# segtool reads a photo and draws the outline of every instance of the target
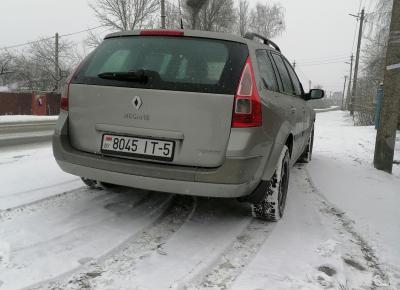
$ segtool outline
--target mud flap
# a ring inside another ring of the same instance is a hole
[[[269,181],[266,181],[262,180],[253,192],[249,195],[241,197],[238,198],[238,201],[241,202],[257,203],[262,201],[264,198],[267,191]]]

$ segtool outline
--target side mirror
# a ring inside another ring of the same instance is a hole
[[[325,95],[325,91],[321,89],[311,89],[308,93],[304,95],[304,99],[308,101],[309,100],[314,100],[323,98]]]

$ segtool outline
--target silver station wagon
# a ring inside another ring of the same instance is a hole
[[[232,198],[251,203],[253,216],[275,222],[282,217],[288,189],[290,167],[297,161],[307,162],[311,160],[315,114],[306,101],[324,97],[323,90],[315,90],[305,93],[295,72],[276,44],[260,35],[249,33],[244,37],[220,33],[184,30],[141,30],[110,34],[79,66],[69,79],[61,99],[61,111],[53,139],[53,151],[58,164],[64,171],[81,177],[84,183],[94,188],[104,184],[113,184],[149,190],[189,195]]]

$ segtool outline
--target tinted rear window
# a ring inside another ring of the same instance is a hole
[[[246,45],[234,42],[210,39],[182,37],[136,36],[106,39],[89,58],[74,78],[73,83],[108,86],[132,87],[153,89],[231,94],[235,93],[242,69],[249,51]],[[141,69],[155,72],[157,76],[145,84],[116,80],[100,79],[97,74],[107,72],[126,72]]]
[[[268,90],[277,91],[279,91],[278,85],[272,63],[270,59],[265,50],[258,50],[257,53],[257,60],[260,73],[262,79]]]
[[[283,87],[284,92],[288,94],[294,94],[294,92],[291,80],[290,79],[289,74],[286,68],[282,59],[279,55],[275,54],[272,54],[274,60],[280,75],[282,81]]]

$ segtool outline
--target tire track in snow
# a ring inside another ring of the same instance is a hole
[[[34,285],[48,280],[52,280],[78,270],[89,262],[111,254],[119,250],[122,245],[163,214],[171,199],[171,195],[152,193],[138,196],[139,198],[132,196],[130,200],[137,200],[131,203],[118,199],[118,193],[114,199],[108,200],[96,216],[99,220],[92,224],[85,224],[86,216],[81,216],[83,221],[79,223],[79,219],[71,226],[75,227],[61,235],[51,238],[47,241],[43,240],[38,243],[25,247],[11,245],[11,257],[8,266],[0,271],[0,279],[8,289],[17,289],[23,287],[33,287],[27,285]],[[25,219],[29,221],[36,215],[43,215],[42,220],[51,219],[59,208],[53,208],[54,200],[49,204],[53,214],[38,209],[38,204],[29,206],[31,210],[28,215],[20,213],[17,219]],[[41,221],[35,220],[33,225],[33,238],[38,238],[34,235],[35,226]],[[67,206],[72,207],[79,204],[80,198]],[[61,207],[63,203],[58,200],[55,202]],[[30,228],[25,225],[23,232]],[[13,219],[5,221],[12,224]],[[43,206],[43,203],[39,203],[39,208]],[[24,279],[17,279],[24,275]],[[51,233],[51,228],[46,230]],[[100,198],[99,194],[94,198]],[[18,232],[13,235],[18,236]]]
[[[241,273],[244,267],[252,260],[273,230],[276,224],[274,223],[268,223],[254,218],[243,231],[227,249],[218,257],[210,268],[204,273],[200,273],[189,282],[178,288],[181,289],[229,289],[230,286]]]
[[[119,252],[113,255],[92,262],[86,265],[85,269],[62,280],[35,287],[34,289],[78,289],[87,288],[91,289],[96,288],[103,289],[105,286],[109,287],[118,280],[124,281],[124,276],[130,276],[133,272],[133,267],[136,262],[148,258],[153,251],[160,255],[164,255],[162,248],[167,241],[192,215],[196,207],[195,198],[188,196],[175,196],[172,202],[166,210],[153,224],[136,236],[133,237],[123,245],[123,249]],[[116,290],[127,285],[115,285]],[[122,276],[119,280],[118,276]]]
[[[75,275],[71,278],[45,285],[41,284],[37,289],[80,289],[85,288],[100,289],[164,289],[169,287],[176,288],[179,282],[196,275],[211,265],[216,257],[232,244],[233,240],[244,231],[251,221],[249,208],[233,200],[200,198],[195,198],[195,205],[185,210],[184,218],[171,214],[163,215],[158,225],[146,230],[139,236],[133,237],[127,248],[122,250],[106,259],[91,263],[89,261],[87,270]],[[171,231],[171,220],[177,220],[178,222]],[[178,196],[180,198],[190,198]]]
[[[83,188],[82,183],[79,179],[74,179],[72,180],[66,181],[47,186],[40,187],[24,191],[22,191],[0,196],[0,210],[11,210],[26,206],[37,203],[50,198],[57,197],[64,194]]]
[[[73,202],[84,201],[89,198],[96,201],[100,200],[104,198],[106,199],[115,198],[114,194],[128,194],[134,191],[134,195],[143,195],[146,191],[131,189],[133,188],[118,187],[111,189],[91,189],[86,186],[83,186],[77,189],[68,190],[58,194],[53,195],[37,200],[2,210],[0,210],[0,222],[5,219],[11,219],[20,216],[29,214],[34,213],[40,210],[45,210],[49,209],[54,208],[64,207],[66,203]]]
[[[390,285],[388,276],[385,273],[381,266],[382,264],[371,245],[370,245],[354,227],[355,222],[345,214],[346,213],[331,203],[315,185],[312,181],[311,175],[305,166],[302,168],[305,170],[306,180],[311,188],[313,193],[318,197],[318,201],[322,206],[322,212],[329,215],[335,219],[343,230],[351,236],[350,242],[356,245],[361,252],[365,263],[372,271],[374,276],[371,282],[371,288],[375,289],[379,287]],[[351,267],[358,269],[359,271],[363,271],[361,265],[354,264],[351,260],[346,262],[346,258],[344,258],[345,264]]]
[[[104,194],[96,197],[97,203],[89,204],[82,209],[82,208],[75,212],[73,208],[72,212],[60,219],[56,218],[56,222],[49,225],[52,228],[51,237],[28,244],[21,247],[14,247],[13,251],[17,253],[21,251],[24,255],[27,252],[33,252],[28,256],[36,255],[40,255],[40,249],[54,249],[59,247],[61,251],[66,244],[70,246],[80,242],[85,235],[93,235],[94,231],[89,230],[103,226],[115,219],[115,215],[122,216],[133,210],[141,210],[140,206],[152,207],[160,201],[151,194],[135,196],[129,198],[125,195],[118,195]],[[109,214],[105,214],[104,209],[109,210]]]
[[[74,183],[76,183],[78,180],[80,183],[80,180],[75,178],[74,179],[58,183],[52,185],[44,186],[23,191],[13,193],[0,196],[0,200],[3,199],[7,199],[11,197],[24,195],[29,194],[36,191],[42,191],[40,190],[51,189],[56,188],[60,186],[69,184]]]
[[[197,204],[195,211],[179,229],[166,242],[161,248],[161,252],[157,251],[153,251],[142,259],[138,259],[132,266],[131,275],[120,278],[124,280],[125,284],[121,284],[113,288],[118,289],[122,288],[129,289],[176,289],[212,266],[216,258],[220,256],[244,230],[249,224],[251,220],[249,215],[250,209],[234,200],[227,199],[207,198],[196,198]]]
[[[19,214],[24,213],[31,211],[35,211],[36,209],[43,208],[56,207],[63,203],[67,200],[76,198],[76,199],[80,198],[85,194],[99,192],[96,190],[91,190],[85,187],[81,187],[81,188],[65,191],[61,193],[50,196],[30,202],[0,210],[0,222],[4,218],[10,218],[14,216]]]

